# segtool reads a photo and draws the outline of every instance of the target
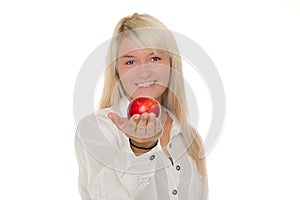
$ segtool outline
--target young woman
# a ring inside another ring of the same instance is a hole
[[[208,199],[207,177],[204,152],[199,134],[189,123],[187,119],[187,104],[185,94],[181,60],[175,39],[165,25],[155,18],[149,15],[136,13],[131,16],[121,19],[115,29],[108,53],[104,87],[98,110],[82,119],[78,125],[76,137],[76,151],[79,167],[79,188],[82,199],[121,200],[165,200],[169,199],[204,200]],[[131,118],[127,118],[127,107],[131,100],[142,96],[150,97],[157,100],[161,106],[161,113],[158,117],[152,113],[135,114]]]

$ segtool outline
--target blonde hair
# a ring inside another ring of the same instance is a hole
[[[170,56],[171,69],[171,74],[168,88],[165,91],[162,96],[162,105],[168,108],[176,117],[179,120],[184,138],[187,145],[189,153],[195,162],[199,172],[203,177],[207,177],[206,166],[203,145],[200,137],[196,130],[190,124],[187,119],[188,114],[187,112],[188,108],[185,94],[184,83],[182,72],[182,62],[176,42],[173,36],[164,24],[155,18],[147,14],[138,14],[136,13],[131,16],[121,19],[114,29],[114,37],[111,41],[107,56],[107,67],[105,73],[105,77],[103,90],[99,105],[99,109],[110,107],[119,101],[124,94],[123,90],[119,85],[118,87],[119,78],[116,61],[120,42],[124,37],[129,37],[135,41],[139,46],[144,47],[163,50],[165,52]]]

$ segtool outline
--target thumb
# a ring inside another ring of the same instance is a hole
[[[108,115],[107,115],[110,120],[114,123],[116,123],[118,119],[118,115],[112,112],[109,112]]]
[[[127,124],[128,123],[128,119],[127,118],[123,118],[118,115],[118,114],[111,112],[109,112],[108,115],[107,115],[110,120],[121,130],[125,129],[124,128]]]
[[[117,114],[113,112],[109,112],[108,115],[107,115],[110,120],[119,127],[120,127],[125,123],[129,120],[127,118],[123,118],[121,117]]]

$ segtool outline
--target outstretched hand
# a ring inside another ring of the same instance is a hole
[[[133,115],[130,119],[121,117],[115,113],[111,112],[107,114],[109,115],[108,116],[111,120],[126,136],[139,143],[144,143],[158,140],[163,132],[163,126],[166,119],[166,113],[162,112],[160,117],[155,117],[157,116],[153,113],[148,113],[146,112],[142,114],[137,114]]]

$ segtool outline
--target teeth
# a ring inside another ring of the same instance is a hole
[[[139,87],[148,87],[154,84],[155,82],[156,81],[151,81],[153,82],[139,83],[135,84]]]

